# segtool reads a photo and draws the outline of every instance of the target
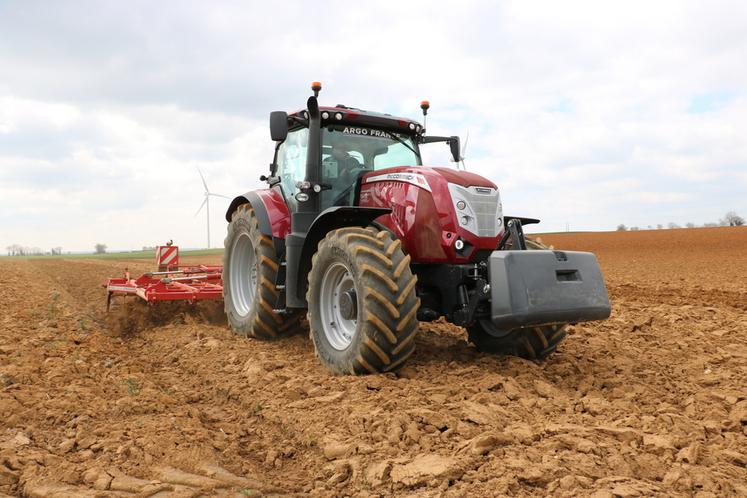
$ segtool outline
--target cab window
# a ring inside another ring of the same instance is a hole
[[[308,140],[308,128],[303,128],[288,132],[286,140],[281,144],[278,153],[277,163],[278,167],[277,173],[281,180],[281,185],[287,204],[295,210],[296,201],[294,195],[296,191],[296,183],[305,179],[306,171],[306,163]]]

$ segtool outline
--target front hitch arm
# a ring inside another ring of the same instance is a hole
[[[490,285],[482,278],[478,278],[475,282],[475,289],[468,303],[464,303],[461,308],[454,312],[453,320],[456,325],[463,326],[467,326],[473,323],[475,313],[479,304],[490,297]]]
[[[498,245],[497,250],[504,250],[509,238],[512,240],[511,249],[516,250],[526,250],[527,248],[521,220],[514,218],[510,218],[506,224],[507,229],[504,233]]]

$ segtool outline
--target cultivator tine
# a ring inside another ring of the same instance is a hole
[[[106,312],[108,313],[110,310],[111,306],[111,302],[113,293],[112,292],[108,292],[107,294],[106,305]]]

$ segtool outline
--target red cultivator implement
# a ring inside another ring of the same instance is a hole
[[[114,296],[136,295],[150,304],[160,301],[170,301],[183,300],[192,303],[201,300],[219,300],[223,298],[222,275],[222,266],[217,265],[179,266],[179,252],[177,246],[169,245],[156,247],[156,260],[159,271],[149,272],[135,279],[131,279],[127,268],[123,278],[111,278],[103,285],[107,290],[107,312]]]

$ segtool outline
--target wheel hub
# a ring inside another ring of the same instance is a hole
[[[346,265],[341,262],[335,262],[326,269],[321,282],[318,308],[325,336],[330,345],[340,351],[347,349],[351,344],[357,328],[357,296],[353,277]]]
[[[357,297],[354,289],[342,292],[339,297],[339,301],[340,313],[342,317],[347,320],[355,320],[357,317]]]
[[[251,311],[253,307],[257,285],[256,254],[250,238],[248,234],[242,233],[233,242],[230,254],[229,265],[229,282],[231,297],[237,313],[241,316],[247,316]]]

